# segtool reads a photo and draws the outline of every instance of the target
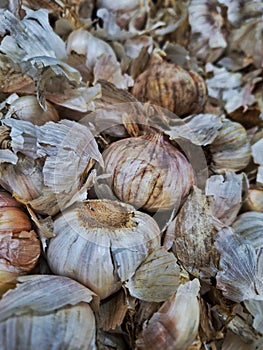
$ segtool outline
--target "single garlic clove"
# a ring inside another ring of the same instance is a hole
[[[193,168],[182,152],[177,148],[171,145],[160,133],[153,134],[119,140],[111,144],[103,153],[104,164],[105,164],[104,172],[111,175],[107,182],[112,189],[117,198],[124,202],[134,205],[135,207],[145,209],[149,211],[165,210],[174,207],[178,208],[188,193],[195,181]]]
[[[51,103],[46,101],[46,110],[44,111],[40,106],[36,97],[30,95],[28,96],[24,96],[20,97],[13,102],[12,103],[6,116],[6,118],[11,116],[18,119],[28,121],[36,125],[42,125],[49,121],[58,122],[59,120],[59,116],[55,108]]]
[[[190,70],[188,71],[177,65],[163,61],[151,64],[135,81],[132,91],[133,95],[141,102],[149,102],[153,104],[156,104],[173,112],[180,117],[188,114],[193,114],[201,112],[206,101],[207,92],[205,83],[202,77],[197,73]]]
[[[136,342],[136,349],[141,350],[157,350],[161,349],[174,350],[186,350],[188,347],[194,340],[197,335],[200,317],[200,309],[199,302],[197,298],[200,286],[199,280],[195,279],[194,280],[186,283],[179,286],[177,293],[164,303],[157,313],[154,314],[145,327],[140,337]]]
[[[136,269],[152,250],[160,246],[160,231],[156,222],[148,215],[135,210],[132,206],[115,201],[105,200],[91,200],[79,203],[65,211],[54,220],[54,231],[55,237],[50,239],[47,251],[47,257],[50,268],[54,273],[67,276],[77,280],[87,286],[96,293],[103,299],[120,289],[123,282],[132,276]]]
[[[18,283],[15,289],[10,291],[4,295],[0,301],[0,307],[1,311],[0,320],[0,336],[2,349],[15,350],[19,348],[20,350],[51,349],[58,350],[63,348],[72,349],[95,350],[95,318],[92,310],[89,304],[96,296],[88,289],[75,281],[65,277],[48,275],[33,275],[18,279],[23,283]]]

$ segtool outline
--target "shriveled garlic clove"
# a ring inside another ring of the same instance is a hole
[[[120,289],[123,282],[132,276],[139,265],[147,256],[154,249],[160,246],[160,231],[156,222],[148,215],[135,210],[131,205],[109,200],[88,200],[69,208],[54,220],[54,231],[55,237],[50,239],[47,251],[47,257],[50,268],[54,273],[67,276],[75,279],[87,286],[96,293],[103,299]]]
[[[211,170],[217,173],[220,173],[225,170],[236,171],[242,170],[247,166],[251,158],[251,148],[246,129],[239,123],[230,121],[229,119],[225,118],[223,121],[222,126],[219,130],[216,138],[208,147],[209,153],[210,151],[211,161],[210,166]]]
[[[41,251],[40,242],[35,231],[32,230],[32,226],[29,218],[23,210],[19,203],[8,193],[2,190],[0,192],[0,294],[1,294],[14,285],[16,279],[19,275],[24,274],[33,269],[37,262]]]
[[[140,337],[136,342],[136,349],[141,350],[157,350],[161,349],[174,350],[186,350],[188,347],[194,340],[197,335],[200,317],[200,308],[197,296],[199,291],[200,285],[198,279],[193,280],[179,286],[177,293],[164,303],[157,313],[155,313],[146,325]]]
[[[51,103],[46,101],[46,110],[44,111],[40,106],[36,97],[32,95],[27,95],[29,96],[24,96],[20,97],[11,103],[9,110],[5,117],[10,117],[10,116],[14,117],[18,119],[29,121],[36,125],[42,125],[49,121],[57,122],[59,120],[59,116],[55,108]]]
[[[18,279],[21,283],[17,284],[16,288],[7,292],[0,301],[0,307],[1,311],[0,320],[0,327],[1,349],[12,350],[34,350],[38,348],[43,349],[78,349],[95,350],[95,318],[89,303],[97,296],[88,289],[82,285],[66,277],[47,275],[33,275]]]
[[[104,172],[112,176],[107,180],[114,193],[121,201],[129,203],[138,208],[145,209],[149,211],[165,210],[174,207],[178,208],[188,193],[195,181],[193,168],[190,163],[181,151],[166,141],[163,135],[159,133],[146,135],[119,140],[111,144],[103,153],[104,164],[105,164]]]
[[[133,95],[141,102],[149,102],[153,104],[156,104],[169,110],[180,116],[197,113],[201,112],[206,101],[207,94],[206,85],[202,77],[197,73],[190,70],[188,71],[177,65],[163,61],[151,64],[135,81],[132,91]]]
[[[213,273],[214,265],[217,260],[218,255],[214,248],[214,237],[219,228],[222,224],[215,219],[213,215],[211,206],[205,195],[203,195],[201,190],[196,187],[194,187],[184,204],[175,218],[168,227],[164,242],[169,249],[172,246],[173,251],[178,259],[180,261],[187,271],[197,276],[206,272],[210,278]]]

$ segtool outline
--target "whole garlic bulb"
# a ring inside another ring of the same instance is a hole
[[[108,182],[114,193],[121,201],[132,204],[136,207],[150,211],[163,210],[179,206],[188,193],[195,181],[193,168],[187,159],[181,151],[166,141],[163,135],[159,133],[145,135],[123,139],[113,143],[102,153],[105,165],[104,172],[112,175]]]
[[[0,294],[4,292],[11,287],[12,287],[15,282],[16,277],[33,269],[37,262],[41,252],[40,243],[36,233],[32,229],[30,220],[19,204],[8,192],[1,190],[0,193]]]
[[[218,134],[214,141],[207,147],[211,155],[212,160],[211,163],[210,168],[217,173],[225,172],[223,170],[238,171],[244,169],[248,164],[250,160],[251,156],[251,148],[246,129],[239,123],[233,122],[226,118],[222,121],[222,125],[218,132]]]
[[[80,282],[85,285],[97,294],[103,299],[120,289],[123,281],[126,281],[135,271],[140,264],[148,255],[154,249],[160,246],[160,231],[156,222],[148,215],[135,210],[131,205],[103,199],[105,200],[91,200],[76,204],[65,211],[54,220],[54,231],[55,237],[50,240],[47,251],[47,258],[49,266],[54,273],[70,277]]]
[[[133,95],[141,102],[148,102],[158,105],[171,111],[180,116],[197,113],[201,112],[206,101],[207,92],[205,83],[202,77],[197,73],[191,70],[188,71],[177,65],[163,61],[151,64],[143,73],[141,73],[135,81],[132,91]]]
[[[48,275],[32,275],[20,277],[16,288],[7,292],[0,301],[0,307],[1,311],[0,320],[0,328],[1,350],[34,350],[38,348],[42,350],[49,349],[55,350],[68,349],[95,350],[95,318],[89,303],[97,297],[87,288],[77,282],[65,277]]]

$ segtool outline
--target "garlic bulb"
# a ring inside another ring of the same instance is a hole
[[[222,170],[238,171],[244,169],[248,164],[250,160],[251,156],[251,148],[248,137],[246,129],[240,124],[236,122],[233,122],[225,118],[216,138],[208,147],[212,159],[210,167],[213,171],[218,172],[222,172]]]
[[[54,349],[52,350],[68,349],[95,350],[95,318],[92,310],[89,304],[96,296],[88,289],[75,281],[65,277],[48,275],[34,275],[18,278],[21,283],[17,284],[16,288],[7,292],[0,301],[0,307],[1,311],[0,320],[0,328],[1,350],[17,350]]]
[[[159,247],[160,243],[160,232],[157,223],[148,215],[135,210],[132,206],[115,201],[105,200],[89,200],[75,205],[69,208],[60,215],[54,221],[54,231],[55,237],[50,240],[47,251],[47,257],[50,268],[54,273],[70,277],[80,282],[85,285],[96,293],[103,299],[110,295],[121,288],[122,282],[127,280],[135,271],[138,266],[147,256],[153,249]]]
[[[171,350],[186,350],[188,347],[194,340],[198,331],[200,316],[200,308],[197,296],[200,286],[199,281],[195,278],[194,280],[186,283],[179,286],[177,293],[164,303],[157,313],[155,313],[146,326],[142,333],[141,337],[136,342],[136,349],[141,350],[158,350],[162,349]]]
[[[30,220],[17,201],[11,197],[11,195],[5,191],[1,190],[0,193],[0,294],[10,288],[15,282],[15,280],[18,275],[23,274],[33,269],[37,262],[41,252],[40,245],[37,235],[32,229]]]
[[[244,203],[243,208],[244,210],[251,211],[263,212],[263,189],[260,187],[253,187],[249,188],[247,197]]]
[[[22,96],[17,99],[11,104],[8,112],[6,117],[10,117],[10,116],[14,117],[18,119],[29,121],[36,125],[42,125],[48,121],[52,121],[56,122],[59,120],[59,116],[54,106],[50,103],[46,101],[46,110],[44,111],[40,106],[36,97],[34,96]]]
[[[146,102],[148,101],[153,104],[156,104],[169,110],[180,116],[197,113],[201,112],[206,101],[207,92],[205,83],[202,77],[197,73],[191,70],[188,71],[177,65],[163,61],[151,64],[135,81],[132,91],[133,95],[141,102]]]
[[[105,165],[104,172],[112,175],[108,182],[114,193],[121,201],[129,203],[138,208],[145,209],[149,211],[165,210],[175,206],[177,208],[188,193],[195,181],[193,169],[190,163],[181,151],[166,141],[162,134],[157,133],[153,134],[123,139],[113,143],[102,153]]]

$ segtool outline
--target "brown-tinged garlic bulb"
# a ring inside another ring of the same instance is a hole
[[[15,282],[16,277],[33,269],[37,262],[41,252],[40,243],[36,233],[32,229],[31,223],[29,218],[20,205],[8,192],[1,190],[0,193],[0,294],[11,287],[12,287]]]
[[[19,282],[14,290],[10,290],[4,295],[0,301],[0,307],[1,311],[0,320],[0,328],[1,350],[20,350],[51,349],[55,350],[68,349],[95,350],[95,336],[96,332],[94,315],[89,303],[92,301],[96,302],[96,295],[87,288],[75,281],[65,277],[48,275],[33,275],[29,276],[18,277]]]
[[[250,160],[251,156],[251,148],[246,129],[239,123],[230,121],[229,119],[225,118],[223,121],[222,126],[219,130],[216,138],[208,147],[212,159],[210,165],[210,169],[218,173],[222,172],[223,170],[238,171],[244,169],[248,164]]]
[[[60,215],[54,221],[54,231],[55,237],[50,240],[47,251],[47,257],[50,268],[54,273],[70,277],[82,283],[99,295],[103,299],[120,289],[123,282],[130,278],[141,263],[148,255],[151,251],[160,246],[160,231],[156,221],[146,214],[138,211],[130,205],[115,201],[105,200],[89,200],[75,205],[69,208]]]
[[[201,112],[206,101],[207,92],[205,83],[202,77],[197,73],[191,70],[188,71],[177,65],[162,61],[164,62],[154,63],[147,68],[135,81],[132,91],[133,95],[141,102],[147,102],[147,101],[165,108],[180,116],[197,113]]]
[[[113,143],[102,153],[105,165],[104,172],[112,175],[108,182],[114,193],[121,201],[131,204],[138,208],[142,208],[151,211],[163,210],[179,206],[188,193],[195,181],[193,168],[187,159],[181,151],[166,141],[163,135],[159,133],[144,135],[137,137],[126,138]]]
[[[136,342],[136,349],[141,350],[158,350],[162,349],[171,350],[186,350],[194,340],[197,335],[200,317],[200,307],[197,297],[200,286],[198,279],[193,280],[179,286],[177,293],[164,303],[157,313],[154,314],[147,324],[146,324],[141,336]]]
[[[24,96],[20,97],[11,103],[9,110],[6,116],[7,117],[11,116],[18,119],[28,121],[36,125],[42,125],[49,121],[58,122],[59,120],[59,116],[54,106],[50,102],[46,101],[46,108],[45,112],[40,106],[36,97],[32,95],[27,95],[29,96]]]

